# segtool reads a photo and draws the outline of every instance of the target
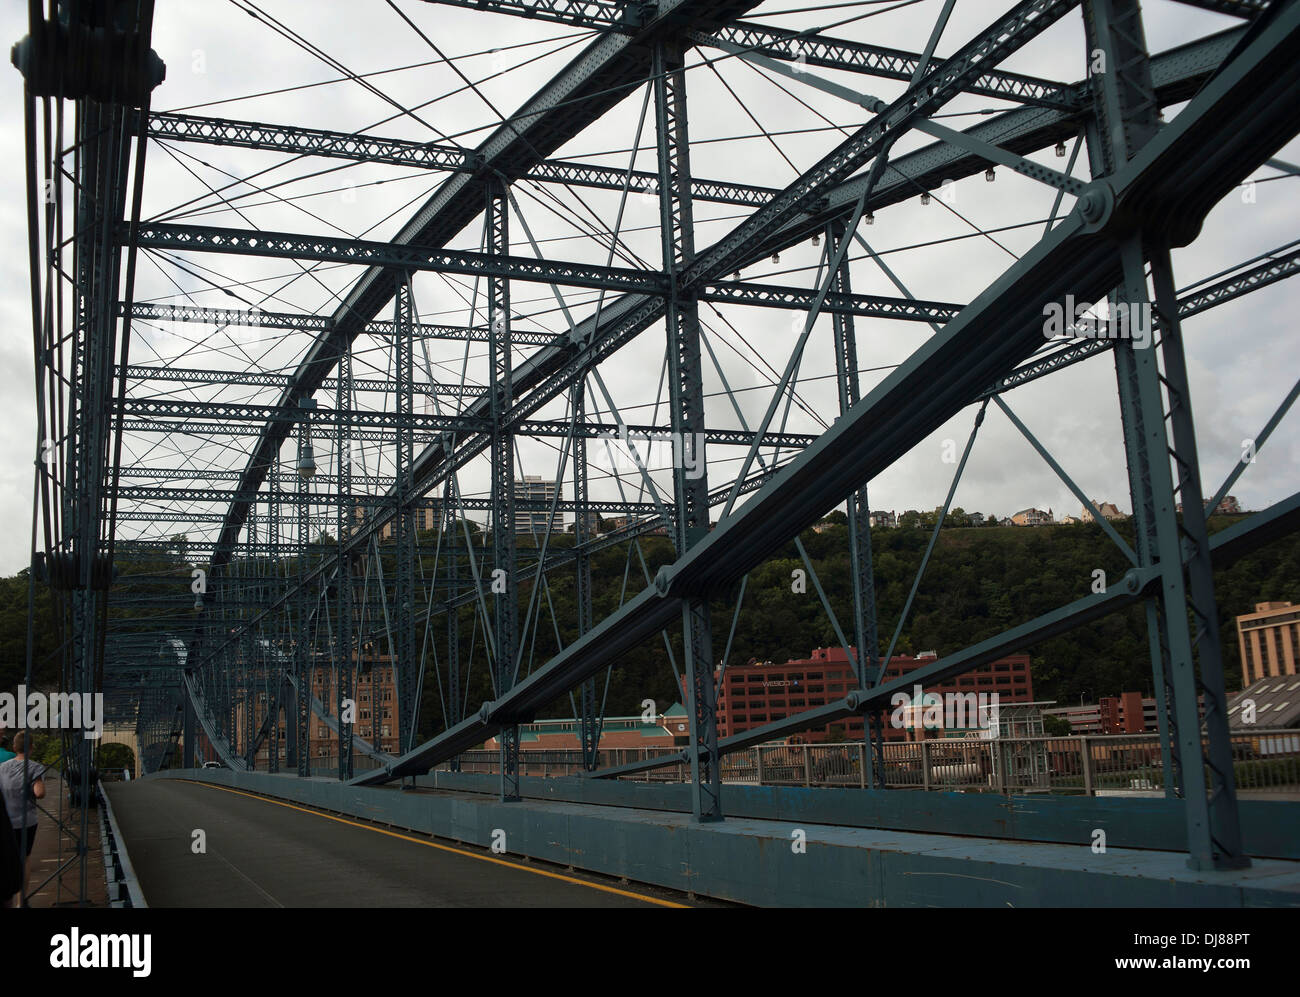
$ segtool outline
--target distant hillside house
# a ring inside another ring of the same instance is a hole
[[[1215,508],[1214,514],[1242,514],[1242,509],[1239,502],[1234,496],[1228,495],[1223,498]],[[1181,502],[1176,505],[1177,512],[1182,513],[1183,509]]]
[[[1013,514],[1011,518],[1013,524],[1019,526],[1032,526],[1047,525],[1055,522],[1050,508],[1045,512],[1035,508],[1029,508]]]
[[[875,511],[870,513],[869,520],[871,527],[882,528],[894,528],[898,527],[898,518],[894,511]]]
[[[1114,504],[1107,502],[1098,502],[1093,499],[1093,504],[1107,521],[1112,521],[1124,518],[1123,514],[1119,510]],[[1084,523],[1090,523],[1094,521],[1094,517],[1090,509],[1083,507],[1081,511],[1081,521]]]

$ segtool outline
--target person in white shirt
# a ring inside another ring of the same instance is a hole
[[[39,819],[39,809],[35,803],[46,795],[43,778],[44,766],[26,759],[27,733],[21,730],[13,738],[14,757],[0,764],[0,790],[14,839],[23,863],[23,894],[26,894],[30,870],[28,859],[33,848]]]

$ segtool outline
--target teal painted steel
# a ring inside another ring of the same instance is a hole
[[[1201,873],[1187,868],[1182,852],[1128,849],[1109,843],[1104,854],[1093,853],[1090,838],[1076,845],[1037,843],[907,831],[799,823],[793,816],[772,820],[734,816],[723,822],[699,823],[686,813],[526,799],[504,805],[490,795],[348,786],[334,780],[212,770],[163,772],[146,778],[183,777],[235,787],[446,838],[487,846],[495,831],[504,831],[508,853],[741,903],[768,906],[950,906],[1195,907],[1300,906],[1300,862],[1263,858],[1249,870]]]

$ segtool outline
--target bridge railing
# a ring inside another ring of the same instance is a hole
[[[944,738],[884,744],[884,783],[889,788],[1016,793],[1038,792],[1092,795],[1163,793],[1164,768],[1158,734],[974,739]],[[778,786],[865,787],[865,746],[859,743],[807,745],[769,744],[724,756],[722,778],[725,783]],[[1237,791],[1248,794],[1300,794],[1300,730],[1263,730],[1231,735]],[[545,778],[581,775],[581,753],[573,749],[524,750],[520,755],[521,775]],[[602,768],[681,753],[677,747],[602,749],[598,766]],[[497,750],[471,750],[459,756],[460,770],[469,773],[490,774],[500,772]],[[669,783],[689,781],[689,765],[681,762],[623,777],[637,781]]]

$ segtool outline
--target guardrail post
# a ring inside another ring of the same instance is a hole
[[[1092,761],[1088,736],[1080,736],[1081,763],[1085,796],[1094,796]]]
[[[763,756],[763,751],[761,747],[755,747],[756,761],[756,765],[757,785],[764,785]]]
[[[860,788],[866,788],[866,749],[865,742],[858,744],[859,762]]]
[[[804,775],[804,787],[811,787],[810,752],[810,745],[803,745]]]
[[[920,752],[921,760],[923,789],[930,790],[930,761],[929,742],[924,740],[920,742]]]

